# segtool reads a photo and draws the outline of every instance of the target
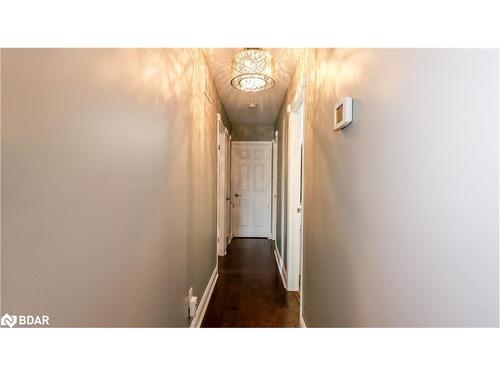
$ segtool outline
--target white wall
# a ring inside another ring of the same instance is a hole
[[[498,50],[371,50],[321,49],[306,51],[301,71],[308,75],[305,159],[304,257],[304,317],[308,326],[360,327],[498,326],[499,281],[498,227]],[[354,97],[354,120],[350,128],[337,132],[333,130],[333,114],[336,99],[344,96]]]
[[[2,94],[2,311],[17,314],[47,314],[52,326],[187,326],[187,292],[191,285],[200,299],[214,268],[216,260],[216,112],[222,110],[201,52],[197,50],[139,50],[37,49],[15,50],[3,49],[2,54],[1,86]],[[213,105],[205,98],[204,90],[212,97]]]

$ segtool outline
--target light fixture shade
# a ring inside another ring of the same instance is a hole
[[[251,92],[257,92],[269,89],[273,87],[275,82],[272,77],[273,71],[272,55],[258,48],[247,48],[233,56],[231,71],[231,85],[239,90]]]

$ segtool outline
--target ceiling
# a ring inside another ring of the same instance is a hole
[[[270,139],[269,134],[273,135],[274,123],[278,114],[281,104],[296,67],[299,56],[299,49],[264,49],[272,54],[274,63],[273,77],[275,81],[275,86],[268,90],[256,93],[245,92],[234,88],[230,85],[231,75],[231,61],[234,55],[243,49],[241,48],[226,49],[206,49],[206,57],[222,102],[231,123],[233,132],[237,139],[256,140]],[[253,110],[247,106],[252,102],[258,106]]]

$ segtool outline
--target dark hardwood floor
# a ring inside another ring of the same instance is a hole
[[[272,245],[272,241],[264,239],[242,238],[234,238],[227,249],[227,255],[219,258],[219,264],[218,268],[219,276],[201,327],[299,327],[299,304],[293,292],[289,292],[284,289],[276,264]]]

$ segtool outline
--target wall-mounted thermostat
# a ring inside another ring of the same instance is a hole
[[[334,129],[339,130],[344,128],[348,126],[352,121],[352,97],[344,97],[341,101],[337,102],[336,106],[335,115],[335,122]]]

